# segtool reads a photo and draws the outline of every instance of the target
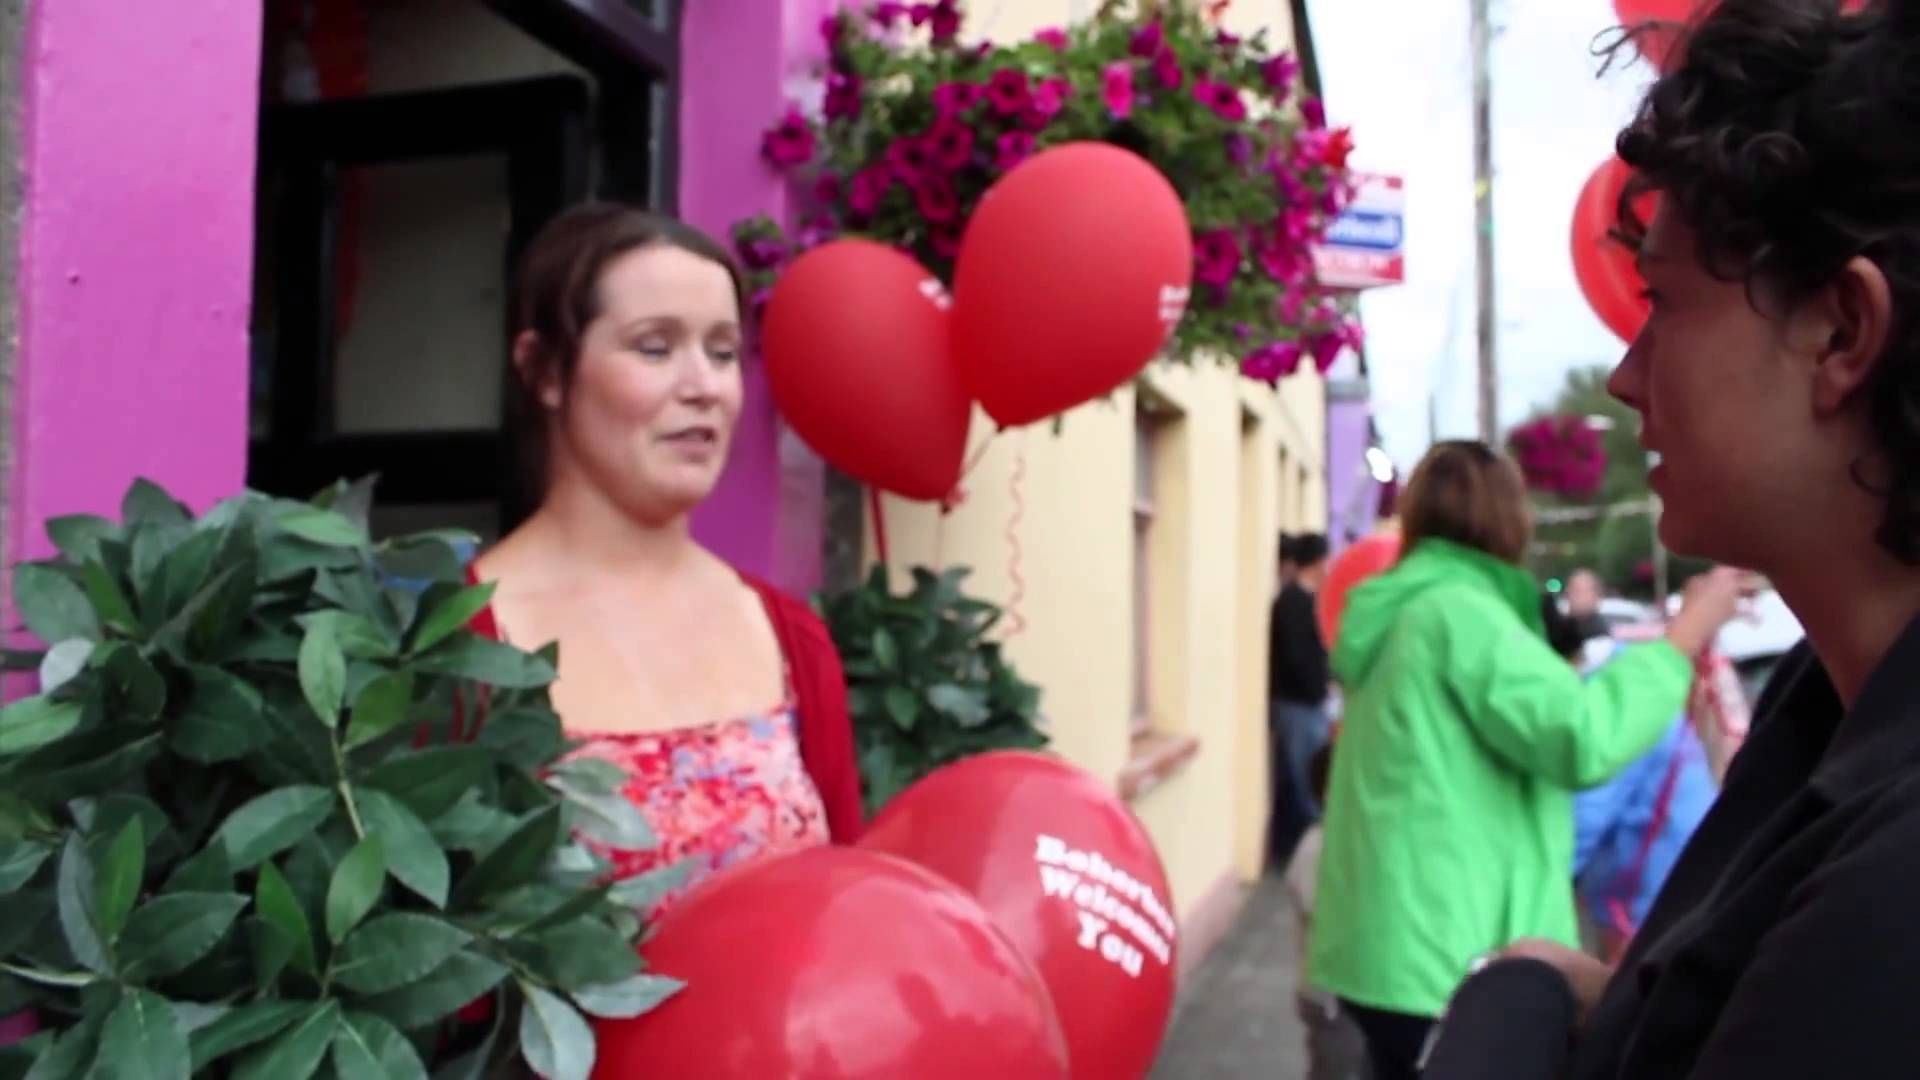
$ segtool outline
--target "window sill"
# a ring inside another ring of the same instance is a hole
[[[1118,781],[1119,794],[1124,799],[1132,802],[1158,787],[1192,760],[1199,749],[1199,739],[1190,735],[1178,735],[1161,732],[1147,732],[1133,736],[1129,760],[1121,771]]]

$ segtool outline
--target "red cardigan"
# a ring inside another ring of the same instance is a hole
[[[849,844],[857,839],[863,826],[862,800],[844,673],[837,649],[824,623],[806,604],[763,581],[741,575],[760,598],[780,643],[795,696],[797,735],[804,764],[823,801],[830,834],[836,843]],[[470,628],[482,635],[499,641],[501,637],[495,617],[489,607],[476,614]],[[477,583],[477,578],[469,567],[469,580]]]

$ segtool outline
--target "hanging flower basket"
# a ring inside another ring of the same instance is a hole
[[[961,44],[959,0],[910,5],[886,2],[829,16],[822,25],[829,57],[819,116],[793,108],[762,138],[764,159],[802,184],[805,210],[793,234],[765,216],[737,224],[734,237],[761,300],[784,264],[801,251],[842,234],[858,234],[905,250],[950,284],[961,236],[979,198],[995,180],[1037,152],[1064,143],[1098,139],[1132,150],[1160,169],[1180,193],[1195,233],[1194,299],[1168,349],[1179,360],[1214,356],[1270,384],[1309,361],[1324,372],[1344,349],[1360,347],[1360,329],[1335,296],[1314,284],[1310,248],[1353,195],[1346,164],[1353,142],[1347,129],[1329,129],[1319,100],[1298,97],[1298,64],[1291,54],[1269,50],[1262,34],[1240,39],[1213,24],[1224,3],[1211,4],[1207,15],[1177,2],[1125,15],[1111,2],[1091,19],[1013,44]]]
[[[1514,429],[1509,437],[1509,446],[1531,488],[1543,493],[1574,500],[1589,499],[1599,492],[1606,470],[1607,460],[1602,436],[1586,418],[1574,416],[1549,416],[1533,420]]]

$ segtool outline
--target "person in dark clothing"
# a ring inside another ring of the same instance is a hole
[[[1326,742],[1330,725],[1326,704],[1330,682],[1327,645],[1321,640],[1314,595],[1324,577],[1329,548],[1324,535],[1309,533],[1282,538],[1282,559],[1293,565],[1271,607],[1269,643],[1270,738],[1274,747],[1275,777],[1270,836],[1275,860],[1283,865],[1302,834],[1320,816],[1309,775],[1309,763]]]
[[[1774,672],[1716,803],[1694,833],[1617,968],[1561,946],[1524,941],[1506,952],[1551,962],[1572,987],[1580,1009],[1566,1076],[1577,1080],[1780,1080],[1816,1077],[1886,1080],[1920,1075],[1920,923],[1911,900],[1920,891],[1920,469],[1920,83],[1920,0],[1723,0],[1671,42],[1672,69],[1653,84],[1616,147],[1636,178],[1619,202],[1621,235],[1636,247],[1652,311],[1608,386],[1642,418],[1641,442],[1661,458],[1650,480],[1664,507],[1659,536],[1674,551],[1748,568],[1769,578],[1808,634]],[[1661,195],[1649,224],[1638,219],[1643,190]]]

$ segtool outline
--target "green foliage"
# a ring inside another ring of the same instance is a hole
[[[640,972],[637,917],[600,884],[609,867],[574,836],[613,837],[630,848],[654,842],[605,769],[556,764],[566,745],[546,694],[555,659],[480,639],[464,628],[488,592],[464,585],[457,535],[431,534],[372,543],[363,523],[368,485],[340,485],[310,504],[245,494],[196,518],[159,488],[141,481],[127,494],[121,522],[73,516],[48,523],[59,557],[18,567],[14,595],[23,621],[50,646],[14,660],[37,664],[42,692],[0,710],[0,1012],[36,1008],[48,1030],[0,1055],[0,1075],[56,1079],[114,1075],[302,1080],[308,1076],[421,1078],[462,1058],[458,1076],[508,1075],[523,1057],[553,1080],[585,1080],[595,1054],[587,1015],[634,1016],[668,997],[679,984]],[[455,743],[453,717],[484,707],[489,722],[477,739]],[[483,997],[492,1007],[491,1031],[457,1023],[455,1012]]]
[[[885,567],[876,567],[863,585],[822,599],[825,618],[845,663],[867,810],[876,811],[905,787],[942,765],[988,750],[1043,747],[1048,740],[1037,726],[1040,689],[1022,680],[1002,656],[1001,646],[989,636],[1002,614],[994,604],[964,595],[960,587],[968,570],[958,567],[938,574],[915,567],[911,591],[898,595],[891,589]]]

